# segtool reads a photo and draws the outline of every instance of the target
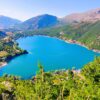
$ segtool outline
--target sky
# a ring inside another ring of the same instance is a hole
[[[58,17],[60,17],[60,18],[72,13],[82,12],[86,12],[85,11],[97,8],[100,8],[100,0],[0,0],[0,15],[2,15],[18,19],[23,21],[32,17],[43,14],[49,14],[54,15]]]

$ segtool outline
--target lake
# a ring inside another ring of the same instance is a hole
[[[57,70],[64,69],[72,69],[73,67],[77,69],[81,69],[83,66],[89,62],[94,61],[92,60],[96,57],[94,56],[99,56],[100,54],[97,53],[87,49],[81,46],[80,45],[67,43],[62,40],[56,39],[58,38],[54,38],[43,36],[34,36],[32,37],[21,38],[16,41],[18,42],[20,47],[23,49],[27,50],[29,53],[30,54],[25,54],[17,57],[12,60],[4,67],[0,69],[0,76],[1,76],[6,73],[7,74],[9,74],[19,76],[23,78],[24,79],[29,79],[34,75],[37,73],[38,69],[38,67],[37,67],[39,63],[42,64],[46,72],[47,71]]]

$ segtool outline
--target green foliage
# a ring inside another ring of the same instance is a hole
[[[97,58],[93,61],[95,62],[92,62],[83,67],[80,73],[76,72],[73,72],[73,70],[64,71],[48,72],[44,72],[43,68],[44,67],[39,64],[39,66],[40,70],[38,74],[31,79],[29,80],[21,80],[16,77],[12,76],[10,76],[6,75],[0,78],[0,96],[7,99],[2,99],[5,100],[100,100],[100,58]]]
[[[17,43],[9,37],[7,37],[5,38],[0,39],[0,62],[8,61],[15,56],[19,55],[20,54],[24,54],[22,53],[27,52],[19,48]]]
[[[94,83],[100,83],[100,59],[98,58],[96,58],[95,61],[90,63],[85,66],[84,67],[82,70],[82,74],[87,78]]]

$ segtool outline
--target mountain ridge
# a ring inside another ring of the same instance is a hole
[[[96,8],[98,9],[93,9],[85,12],[79,13],[73,13],[62,18],[62,21],[71,23],[74,22],[92,22],[93,23],[99,20],[100,20],[100,8]]]
[[[6,16],[0,15],[0,29],[5,29],[10,28],[17,24],[21,23],[21,21],[16,19],[12,18]]]
[[[58,18],[55,16],[47,14],[42,14],[44,15],[39,15],[35,17],[33,17],[25,21],[19,25],[22,29],[27,29],[25,30],[30,29],[37,29],[49,27],[56,25],[58,21]]]
[[[95,8],[97,9],[93,9],[85,12],[79,13],[73,13],[66,16],[62,18],[59,18],[56,16],[48,14],[44,14],[33,17],[26,20],[22,22],[13,18],[7,17],[5,16],[0,16],[0,29],[5,28],[13,28],[21,30],[33,30],[45,28],[49,27],[53,27],[57,26],[61,25],[59,26],[66,24],[75,24],[84,22],[87,23],[95,23],[95,22],[100,20],[100,8]],[[3,17],[3,19],[1,18]]]

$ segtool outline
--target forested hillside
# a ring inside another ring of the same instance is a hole
[[[39,66],[40,70],[38,72],[36,76],[35,76],[30,80],[21,80],[17,77],[14,77],[9,75],[5,75],[2,77],[0,77],[0,100],[68,100],[100,100],[100,58],[97,58],[93,61],[95,62],[92,62],[83,67],[81,71],[74,70],[62,71],[48,72],[44,72],[43,68],[40,64]]]
[[[14,57],[21,54],[28,53],[26,51],[21,49],[22,48],[19,48],[17,43],[11,38],[10,37],[7,37],[0,39],[0,65],[1,67],[4,63],[9,61]]]
[[[100,50],[100,21],[99,21],[95,23],[86,23],[74,24],[73,26],[73,24],[61,26],[60,27],[48,28],[30,31],[29,30],[25,31],[15,32],[15,36],[13,37],[17,38],[25,36],[40,35],[44,35],[56,37],[66,40],[73,40],[71,41],[76,40],[77,42],[81,42],[80,43],[85,45],[86,46],[91,49],[95,49]]]
[[[93,24],[89,23],[85,24],[87,23],[82,23],[78,25],[73,26],[68,30],[67,31],[65,30],[64,34],[61,36],[67,38],[74,40],[76,40],[82,43],[83,44],[84,44],[91,49],[95,49],[100,50],[100,21]]]

